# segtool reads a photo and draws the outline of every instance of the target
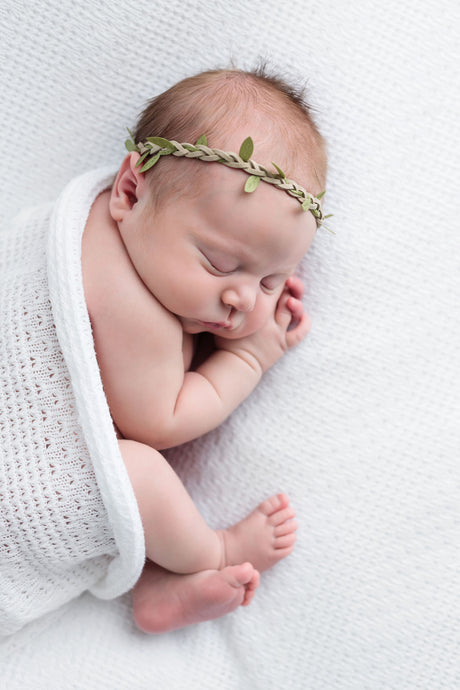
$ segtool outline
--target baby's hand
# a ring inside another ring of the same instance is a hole
[[[261,329],[251,335],[235,340],[231,340],[220,337],[215,338],[217,348],[233,352],[247,360],[251,364],[260,367],[262,373],[272,366],[287,350],[299,344],[307,334],[311,325],[310,317],[305,313],[301,299],[303,292],[303,285],[299,278],[292,276],[286,281],[284,289],[276,305],[274,312]]]

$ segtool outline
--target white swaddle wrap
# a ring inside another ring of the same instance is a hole
[[[54,206],[44,206],[22,213],[9,231],[0,236],[0,635],[11,634],[29,621],[61,605],[88,589],[101,598],[112,598],[130,589],[140,574],[145,558],[142,527],[135,498],[120,454],[97,365],[81,276],[81,237],[90,207],[97,194],[110,184],[114,172],[99,170],[77,178],[68,185]]]
[[[267,58],[277,73],[306,85],[322,133],[328,141],[330,165],[325,206],[334,234],[319,232],[303,264],[304,304],[314,323],[308,338],[270,370],[250,397],[217,430],[167,454],[205,520],[216,529],[237,521],[265,497],[279,490],[289,494],[300,524],[294,554],[265,574],[252,604],[222,618],[150,638],[135,630],[129,595],[103,601],[87,593],[0,643],[0,686],[6,690],[216,690],[458,690],[460,686],[460,193],[460,4],[454,0],[330,2],[273,3],[262,0],[202,3],[179,0],[121,2],[76,0],[4,1],[0,5],[0,108],[3,131],[0,219],[9,228],[11,217],[25,206],[54,199],[59,188],[79,173],[103,164],[120,166],[127,126],[134,123],[146,100],[196,72],[230,64],[248,68]],[[257,137],[256,125],[243,134]]]

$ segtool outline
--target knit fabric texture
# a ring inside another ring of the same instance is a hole
[[[70,193],[65,192],[55,206],[38,207],[18,217],[9,231],[0,235],[0,635],[11,634],[28,622],[56,608],[89,588],[102,597],[116,596],[129,588],[138,577],[143,562],[142,535],[134,498],[120,457],[97,368],[88,317],[83,297],[79,246],[86,216],[95,193],[109,179],[106,171],[100,175],[91,175],[75,182]]]
[[[452,0],[358,0],[354,3],[308,0],[295,4],[262,0],[215,0],[209,3],[175,0],[122,2],[85,0],[4,0],[0,5],[0,105],[4,150],[0,167],[1,215],[7,222],[24,206],[54,200],[69,179],[106,163],[117,169],[126,154],[122,143],[148,99],[198,71],[230,65],[253,67],[263,58],[282,76],[306,88],[318,124],[328,143],[329,171],[323,208],[336,235],[319,231],[301,267],[305,308],[313,320],[308,338],[273,366],[253,393],[220,428],[167,454],[207,522],[216,529],[235,523],[273,492],[286,491],[296,511],[299,525],[294,553],[263,575],[252,604],[225,617],[160,636],[145,636],[134,629],[130,595],[104,601],[87,594],[29,625],[0,644],[0,684],[8,690],[146,690],[458,690],[460,686],[460,311],[460,4]],[[257,161],[257,124],[249,111],[247,133],[254,137]]]

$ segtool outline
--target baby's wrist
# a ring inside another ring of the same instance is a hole
[[[234,349],[232,353],[241,359],[260,379],[264,372],[265,374],[266,369],[262,360],[254,353],[247,349],[239,347]]]

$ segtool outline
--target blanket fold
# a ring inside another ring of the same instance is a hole
[[[67,186],[55,204],[31,209],[17,217],[9,231],[0,235],[0,624],[0,635],[11,634],[28,622],[74,598],[87,589],[102,598],[112,598],[130,589],[140,575],[145,559],[143,532],[135,498],[120,454],[95,355],[90,322],[84,297],[81,268],[81,238],[92,202],[113,180],[113,171],[103,169],[78,177]]]

